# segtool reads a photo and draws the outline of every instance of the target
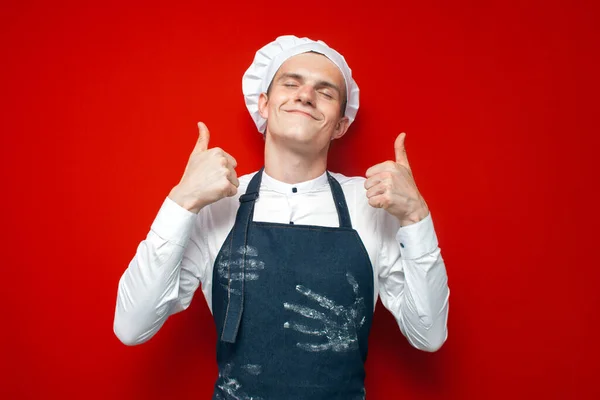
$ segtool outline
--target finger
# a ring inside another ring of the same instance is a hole
[[[227,174],[227,178],[236,188],[239,187],[239,179],[238,181],[237,175],[233,167],[229,166],[228,165],[229,173]]]
[[[380,194],[372,197],[368,199],[368,201],[369,205],[375,208],[382,208],[386,209],[389,205],[389,201],[388,197],[384,194]]]
[[[365,189],[368,190],[372,188],[372,187],[376,185],[384,179],[384,176],[380,173],[372,176],[366,180],[365,181]]]
[[[207,150],[210,137],[210,134],[208,129],[204,123],[202,122],[198,122],[199,135],[198,138],[194,151],[203,151]]]
[[[236,195],[237,193],[237,187],[233,185],[230,185],[229,188],[229,190],[227,194],[227,197],[232,197]]]
[[[368,199],[383,194],[388,190],[389,186],[386,182],[382,182],[367,190],[366,195]]]
[[[387,171],[392,172],[397,168],[394,162],[392,161],[385,161],[385,162],[378,164],[375,165],[369,168],[366,172],[366,178],[370,178],[379,173]]]
[[[398,136],[395,141],[394,145],[395,151],[396,163],[404,166],[410,170],[410,168],[406,152],[405,143],[406,133],[402,132]]]
[[[381,178],[379,174],[377,174],[375,175],[370,177],[365,180],[364,187],[367,191],[368,190],[379,183],[380,181],[381,183]]]
[[[224,155],[227,159],[228,163],[228,165],[231,165],[234,169],[237,165],[237,162],[235,158],[226,152],[223,151]]]

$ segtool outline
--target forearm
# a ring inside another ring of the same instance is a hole
[[[401,330],[413,346],[423,351],[436,351],[442,346],[447,337],[447,323],[449,304],[449,291],[446,272],[440,249],[438,248],[432,252],[418,259],[404,260],[405,283],[402,295],[398,297],[396,305],[399,309],[397,320]]]
[[[146,239],[140,243],[136,253],[119,281],[114,323],[114,333],[124,344],[131,345],[143,343],[152,337],[161,327],[169,316],[187,307],[198,282],[189,272],[181,269],[185,248],[189,237],[194,217],[181,212],[171,205],[164,204]]]
[[[384,266],[380,276],[380,293],[382,302],[394,315],[403,334],[414,347],[426,351],[435,351],[441,347],[447,337],[447,326],[449,291],[447,275],[433,224],[432,216],[429,214],[421,220],[398,229],[393,225],[385,227],[387,231],[392,232],[397,229],[395,237],[387,241],[382,254]]]

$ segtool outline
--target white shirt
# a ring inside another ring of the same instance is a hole
[[[204,208],[197,214],[190,212],[166,197],[145,240],[140,243],[136,253],[119,282],[114,324],[114,332],[124,344],[133,345],[145,342],[157,332],[169,316],[188,308],[196,291],[200,287],[211,311],[213,265],[219,251],[235,221],[240,195],[244,194],[254,173],[239,177],[238,193],[233,197],[225,198]],[[366,248],[373,268],[375,305],[379,296],[383,304],[395,317],[402,333],[414,347],[427,351],[436,351],[446,341],[449,293],[446,271],[430,214],[419,222],[401,227],[398,219],[383,210],[369,206],[364,187],[365,178],[331,173],[343,189],[353,227],[358,233]],[[254,221],[339,227],[339,221],[326,173],[311,181],[295,184],[288,184],[275,180],[263,172],[260,195],[255,204]]]

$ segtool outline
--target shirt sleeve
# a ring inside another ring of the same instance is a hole
[[[183,208],[170,199],[166,198],[156,217],[146,238],[139,244],[136,253],[119,281],[113,330],[120,341],[127,345],[137,345],[149,340],[162,326],[169,316],[185,309],[190,305],[194,293],[199,286],[205,268],[195,263],[206,258],[202,254],[204,245],[202,236],[197,234],[195,226],[198,215]]]
[[[396,218],[381,210],[379,217],[382,240],[379,271],[379,294],[383,304],[394,316],[402,333],[415,348],[431,352],[438,350],[447,338],[447,324],[449,300],[449,291],[447,275],[430,213],[422,221],[402,227]]]

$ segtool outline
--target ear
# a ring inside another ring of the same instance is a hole
[[[267,108],[268,101],[268,97],[266,93],[262,93],[259,95],[258,104],[258,109],[260,114],[262,118],[267,119],[268,119],[268,106]]]
[[[338,139],[345,135],[349,127],[349,118],[346,116],[339,120],[337,124],[331,139],[332,140]]]

